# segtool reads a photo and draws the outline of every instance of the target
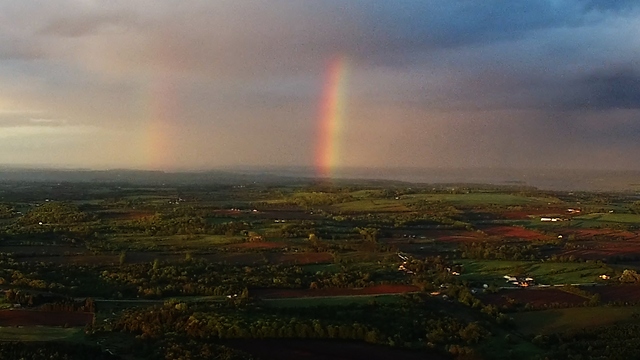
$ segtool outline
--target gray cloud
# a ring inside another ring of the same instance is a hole
[[[391,166],[596,166],[637,167],[631,158],[640,152],[638,117],[640,70],[638,66],[640,7],[635,1],[451,1],[331,0],[310,2],[281,0],[229,1],[120,1],[98,2],[65,0],[0,2],[0,130],[12,127],[11,144],[22,149],[18,158],[5,141],[0,161],[40,159],[35,140],[40,136],[59,139],[65,132],[49,128],[92,128],[91,132],[75,132],[63,148],[56,139],[46,150],[48,156],[57,152],[81,166],[182,167],[207,167],[238,164],[312,165],[322,98],[329,62],[340,55],[346,59],[342,145],[344,165]],[[163,145],[166,162],[150,164],[151,147]],[[30,121],[35,119],[65,119],[67,125]],[[586,154],[597,163],[574,160]],[[170,133],[152,140],[153,131]],[[50,129],[42,136],[35,127]]]

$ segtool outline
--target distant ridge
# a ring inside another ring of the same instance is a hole
[[[633,192],[640,193],[640,171],[603,170],[497,169],[450,169],[378,168],[344,168],[337,172],[337,178],[331,181],[339,183],[358,181],[377,182],[397,182],[421,184],[485,184],[497,186],[522,187],[533,187],[545,190],[570,191],[600,191]],[[35,168],[0,166],[0,181],[55,182],[114,182],[156,185],[171,184],[225,184],[234,185],[252,183],[295,183],[327,180],[316,177],[314,169],[310,167],[230,167],[215,170],[199,171],[175,171],[115,169],[104,170]]]

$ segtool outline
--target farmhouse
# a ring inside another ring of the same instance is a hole
[[[505,275],[504,277],[508,283],[522,287],[528,287],[534,284],[534,279],[530,277],[522,278],[511,276]]]

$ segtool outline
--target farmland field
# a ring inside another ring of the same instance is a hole
[[[636,304],[640,303],[640,286],[634,285],[618,285],[614,286],[608,286],[596,287],[589,290],[594,293],[599,294],[603,303],[625,303]]]
[[[640,215],[636,214],[609,213],[608,213],[595,213],[591,214],[585,215],[575,217],[574,220],[579,221],[591,221],[604,222],[623,223],[627,223],[636,224],[640,223]]]
[[[0,326],[6,327],[9,326],[34,326],[38,325],[47,326],[65,326],[69,327],[84,326],[92,323],[94,316],[92,313],[70,312],[57,312],[47,311],[47,312],[28,310],[0,310]]]
[[[419,291],[418,287],[407,285],[378,285],[376,286],[361,288],[342,288],[322,289],[300,290],[271,290],[265,289],[253,291],[254,296],[266,299],[297,298],[324,297],[343,297],[369,295],[396,294],[410,293]]]
[[[534,308],[544,308],[548,306],[555,306],[559,305],[566,306],[580,306],[588,302],[587,298],[558,289],[554,288],[545,288],[541,289],[526,289],[504,290],[491,294],[484,295],[480,298],[485,303],[502,307],[519,304],[520,305],[528,304]]]
[[[640,315],[640,307],[588,307],[576,308],[556,309],[517,313],[511,314],[520,331],[526,334],[548,334],[564,332],[574,332],[586,328],[590,328],[628,322],[637,323]]]
[[[252,359],[252,353],[267,358],[315,359],[401,356],[405,358],[508,358],[539,359],[568,353],[565,349],[534,335],[562,332],[565,337],[582,328],[638,323],[636,305],[640,303],[640,242],[634,197],[625,195],[546,192],[528,188],[524,190],[407,184],[313,183],[302,181],[296,184],[262,184],[140,187],[87,184],[58,191],[59,185],[32,185],[39,190],[0,184],[0,195],[12,199],[0,204],[0,289],[3,293],[0,315],[0,340],[68,342],[92,345],[126,360],[189,358],[186,352],[226,354],[234,359]],[[556,224],[541,223],[539,217],[551,215],[567,219]],[[282,347],[276,355],[271,349],[279,343]],[[2,194],[3,186],[14,190]]]
[[[530,240],[547,240],[551,238],[549,235],[546,235],[536,231],[530,230],[524,228],[513,226],[498,226],[496,227],[490,227],[481,229],[488,235],[493,236],[497,236],[503,238],[514,238]]]
[[[380,200],[361,200],[334,205],[333,207],[336,211],[343,212],[359,212],[363,211],[372,212],[406,212],[411,210],[404,204],[397,200],[389,200],[384,199]]]
[[[534,278],[537,284],[551,285],[564,284],[578,284],[593,283],[597,281],[598,276],[609,270],[609,269],[599,264],[593,263],[567,263],[528,261],[482,260],[484,261],[472,260],[461,260],[460,262],[464,267],[464,272],[460,277],[470,281],[499,284],[505,284],[504,276],[525,276]]]
[[[276,341],[254,340],[252,341],[235,341],[230,344],[236,346],[258,356],[262,359],[269,360],[322,360],[345,359],[359,359],[382,360],[400,358],[406,360],[425,360],[425,353],[376,346],[364,343],[335,342],[321,341]],[[447,357],[434,353],[428,353],[426,359],[435,360],[446,359]]]
[[[304,307],[327,306],[344,306],[354,304],[366,304],[374,302],[376,303],[383,304],[395,303],[401,301],[399,294],[384,294],[382,295],[357,295],[335,296],[298,297],[286,298],[275,298],[265,299],[264,302],[267,306],[274,307]]]
[[[403,200],[423,200],[437,202],[449,203],[454,205],[467,206],[505,205],[521,205],[538,204],[543,205],[560,203],[560,200],[552,197],[546,198],[528,197],[516,195],[500,193],[489,193],[477,192],[466,194],[439,194],[417,195],[406,195],[401,198]]]
[[[83,329],[77,327],[67,328],[48,326],[30,326],[26,327],[22,326],[18,327],[12,326],[0,326],[0,341],[23,341],[27,342],[36,341],[58,341],[62,340],[67,341],[82,340]]]

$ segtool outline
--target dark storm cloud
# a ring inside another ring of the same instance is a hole
[[[372,31],[372,37],[382,49],[395,50],[402,49],[425,50],[441,47],[448,47],[516,38],[529,31],[540,28],[565,25],[568,21],[566,16],[554,10],[549,3],[540,1],[530,2],[504,1],[463,1],[446,3],[429,1],[405,1],[400,3],[383,2],[372,5],[372,17],[368,23]]]
[[[368,14],[362,22],[363,38],[359,40],[357,49],[361,56],[374,58],[381,62],[397,60],[405,55],[417,52],[433,51],[438,49],[516,40],[531,35],[537,31],[558,28],[570,28],[596,24],[612,16],[611,12],[627,12],[638,9],[639,3],[632,1],[611,2],[607,1],[514,1],[502,0],[480,1],[452,1],[448,2],[436,1],[412,0],[399,2],[395,1],[358,2],[360,12]],[[376,57],[381,52],[384,56]]]
[[[620,70],[611,70],[599,71],[589,75],[578,81],[575,85],[581,89],[578,93],[581,95],[579,99],[573,99],[572,105],[577,108],[612,109],[640,109],[640,73],[634,69],[622,69]]]

